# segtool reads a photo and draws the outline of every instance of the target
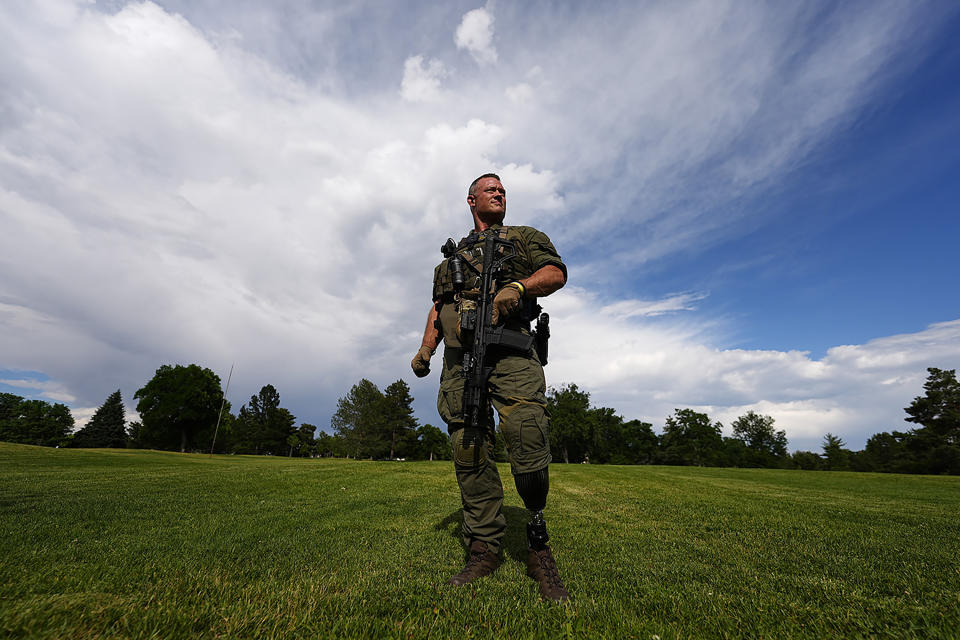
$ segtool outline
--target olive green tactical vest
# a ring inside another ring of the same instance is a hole
[[[512,281],[525,279],[547,264],[554,264],[566,273],[566,268],[549,239],[545,234],[531,227],[494,225],[478,235],[480,239],[485,238],[487,233],[497,233],[500,238],[513,242],[518,255],[504,264],[496,283],[496,290]],[[443,260],[435,269],[433,288],[433,299],[438,305],[438,326],[448,347],[462,347],[455,328],[460,317],[448,258]],[[467,244],[467,238],[463,238],[458,245],[458,255],[471,266],[464,265],[464,291],[474,290],[474,295],[479,293],[479,279],[476,275],[482,271],[482,244]],[[522,328],[522,322],[518,319],[508,324],[516,324],[516,328]],[[527,304],[536,306],[536,299],[528,299]]]

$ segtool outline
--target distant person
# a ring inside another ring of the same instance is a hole
[[[421,346],[411,365],[418,378],[429,374],[429,361],[442,337],[445,345],[437,408],[450,433],[455,469],[463,506],[463,538],[470,554],[464,569],[448,581],[451,585],[463,585],[494,572],[500,565],[501,543],[507,524],[502,512],[503,486],[492,454],[495,440],[492,409],[487,408],[487,423],[479,434],[464,426],[463,401],[465,380],[461,375],[464,352],[474,346],[468,337],[462,340],[459,322],[461,310],[469,305],[468,292],[457,293],[453,285],[449,257],[435,269],[432,306],[429,313]],[[492,351],[486,362],[493,370],[487,381],[487,395],[500,417],[500,428],[505,438],[516,488],[532,518],[527,525],[528,550],[527,573],[538,582],[543,598],[558,602],[570,600],[548,543],[549,539],[543,514],[549,487],[548,465],[551,461],[543,368],[535,350],[526,353],[508,350]],[[456,253],[464,259],[476,259],[476,242],[492,233],[514,243],[519,255],[506,263],[496,285],[492,322],[529,334],[531,321],[537,314],[536,298],[549,295],[566,284],[567,270],[547,235],[529,226],[502,226],[506,210],[506,192],[497,174],[487,173],[476,179],[469,187],[466,200],[474,221],[473,237],[461,239]]]

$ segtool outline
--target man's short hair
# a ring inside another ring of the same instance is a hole
[[[485,173],[474,180],[470,185],[468,189],[468,196],[474,195],[477,184],[480,180],[487,178],[494,178],[497,180],[502,182],[501,178],[497,174],[493,173]]]

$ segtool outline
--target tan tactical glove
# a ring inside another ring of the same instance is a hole
[[[511,282],[499,290],[496,294],[493,301],[492,324],[496,325],[501,317],[504,318],[511,316],[518,310],[520,302],[525,292],[523,285],[518,282]]]
[[[425,345],[422,344],[416,356],[412,359],[411,364],[413,371],[417,377],[423,377],[429,374],[430,370],[429,365],[430,360],[435,350]]]

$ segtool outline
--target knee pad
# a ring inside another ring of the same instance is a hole
[[[488,442],[485,434],[477,430],[461,427],[450,434],[454,465],[459,469],[475,469],[486,465],[488,454]]]
[[[533,472],[518,474],[514,477],[517,490],[527,509],[533,512],[542,511],[546,504],[546,500],[549,488],[549,478],[548,467],[544,467],[543,469]]]

